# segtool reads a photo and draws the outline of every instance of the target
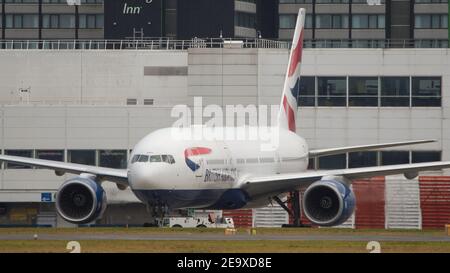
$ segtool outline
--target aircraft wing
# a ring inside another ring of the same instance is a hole
[[[87,173],[95,175],[101,180],[105,180],[113,182],[119,184],[127,186],[128,184],[127,174],[127,170],[92,166],[88,165],[47,160],[14,156],[0,155],[0,161],[30,166],[39,167],[53,170],[62,174],[65,173],[79,174],[83,173]]]
[[[420,163],[382,166],[347,169],[314,171],[309,171],[298,173],[293,173],[267,176],[257,177],[253,177],[245,180],[241,187],[244,190],[253,198],[273,194],[275,195],[297,189],[301,187],[309,186],[309,185],[325,176],[341,176],[349,180],[367,178],[378,176],[392,175],[397,174],[416,174],[421,171],[438,170],[450,168],[450,161],[438,162]]]
[[[427,143],[436,142],[436,140],[415,140],[417,141],[395,142],[391,143],[375,144],[355,146],[332,148],[325,149],[311,150],[309,153],[309,157],[313,157],[326,156],[340,154],[350,152],[355,152],[373,150],[377,149],[394,147],[418,144],[422,144]]]

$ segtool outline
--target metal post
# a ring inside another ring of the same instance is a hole
[[[301,218],[300,220],[301,215],[300,194],[301,193],[297,190],[293,192],[292,203],[294,220],[293,224],[298,227],[299,226],[301,225]]]

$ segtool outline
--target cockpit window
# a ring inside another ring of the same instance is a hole
[[[131,161],[131,163],[134,163],[138,161],[140,155],[134,155]]]
[[[138,158],[138,162],[147,162],[149,160],[149,156],[145,155],[140,155],[139,160]]]
[[[175,162],[175,160],[173,156],[171,155],[150,155],[152,156],[146,155],[134,155],[131,160],[131,162],[132,164],[136,162],[151,162],[149,163],[156,162],[164,162],[170,164],[174,164]]]
[[[161,161],[161,156],[159,155],[154,155],[150,156],[150,162],[161,162],[162,160]]]
[[[161,155],[162,159],[162,161],[170,164],[174,164],[175,162],[175,161],[172,155]]]

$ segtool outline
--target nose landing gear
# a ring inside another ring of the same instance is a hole
[[[154,225],[152,226],[158,227],[162,227],[164,218],[168,213],[169,211],[169,207],[165,204],[147,204],[147,210],[150,214],[151,218],[153,218]]]

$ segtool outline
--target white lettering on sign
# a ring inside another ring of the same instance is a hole
[[[134,6],[128,3],[124,3],[123,8],[123,14],[129,14],[136,15],[140,14],[143,8],[142,6]],[[153,0],[145,0],[145,4],[152,4]]]

